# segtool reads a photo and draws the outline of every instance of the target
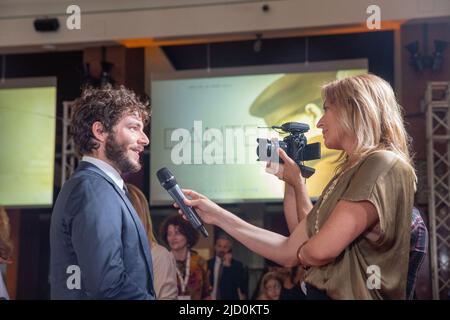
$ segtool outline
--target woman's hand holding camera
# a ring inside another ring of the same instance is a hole
[[[301,174],[300,168],[286,153],[282,148],[278,148],[278,154],[280,158],[284,161],[284,164],[270,162],[267,162],[266,167],[266,172],[273,174],[293,187],[297,187],[300,185],[304,184],[304,180]]]

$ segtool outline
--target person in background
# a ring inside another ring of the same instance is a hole
[[[4,207],[0,207],[0,265],[10,264],[12,263],[11,259],[10,261],[13,250],[13,246],[10,237],[10,229],[9,220],[6,211]],[[9,300],[9,295],[4,282],[1,270],[0,271],[0,300]]]
[[[293,280],[294,284],[300,288],[303,295],[304,299],[307,299],[306,293],[307,294],[306,288],[306,284],[304,280],[305,276],[305,270],[302,266],[301,266],[294,267],[294,271],[295,269]]]
[[[424,221],[423,220],[419,210],[414,206],[412,215],[411,234],[410,248],[409,259],[409,264],[407,282],[407,292],[406,296],[408,300],[417,299],[416,292],[416,282],[421,268],[425,259],[427,253],[428,243],[428,230]]]
[[[176,264],[174,257],[166,248],[158,244],[153,232],[153,227],[151,219],[150,212],[147,200],[144,194],[139,188],[132,184],[126,183],[127,188],[129,193],[129,197],[141,220],[148,238],[152,254],[155,293],[157,300],[172,300],[177,299],[178,293],[177,285]]]
[[[167,218],[162,225],[161,236],[164,241],[170,248],[171,252],[175,258],[177,269],[176,269],[178,284],[178,300],[195,300],[210,299],[210,288],[207,270],[206,261],[197,252],[192,249],[198,241],[199,237],[198,233],[188,222],[178,215],[174,215]]]
[[[232,257],[232,240],[223,232],[217,236],[214,248],[215,256],[208,261],[208,271],[210,278],[210,282],[212,285],[212,292],[211,297],[215,300],[243,300],[247,299],[248,293],[248,272],[242,263]]]
[[[297,271],[297,267],[288,268],[288,267],[275,266],[273,267],[269,267],[269,271],[275,272],[282,281],[282,287],[280,295],[280,300],[305,300],[306,298],[299,284],[297,284],[296,279],[294,279],[296,271]]]
[[[258,300],[280,300],[280,296],[282,287],[282,279],[274,272],[267,272],[263,277],[260,284],[260,293],[257,299]]]

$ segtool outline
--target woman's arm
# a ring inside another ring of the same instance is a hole
[[[285,266],[293,266],[297,265],[297,250],[300,245],[308,239],[306,232],[306,219],[302,220],[288,237],[260,228],[250,224],[222,208],[205,197],[191,190],[183,190],[184,193],[192,198],[192,200],[185,200],[186,204],[195,208],[197,212],[205,223],[217,225],[252,251],[268,259]]]
[[[355,202],[340,200],[325,223],[317,234],[310,238],[308,242],[299,250],[299,261],[302,265],[311,266],[318,266],[327,264],[332,261],[337,257],[359,236],[370,227],[377,223],[379,219],[375,206],[368,201]]]
[[[281,180],[285,181],[285,191],[283,204],[285,217],[289,231],[292,232],[300,221],[304,219],[311,210],[313,206],[309,197],[304,179],[301,175],[300,169],[296,163],[287,155],[283,149],[279,148],[278,153],[280,157],[284,162],[284,164],[272,163],[269,162],[266,167],[267,172],[275,175]]]
[[[299,263],[306,266],[319,266],[327,264],[334,260],[352,242],[365,231],[379,221],[375,206],[367,201],[355,202],[340,200],[337,205],[318,234],[313,236],[306,244],[308,237],[306,230],[306,219],[302,220],[288,237],[254,226],[248,223],[222,208],[205,197],[191,190],[182,190],[186,195],[190,196],[192,200],[185,199],[186,204],[195,208],[205,223],[217,225],[228,233],[252,251],[268,259],[285,266],[294,266]],[[298,250],[303,243],[302,249]]]
[[[285,189],[283,203],[284,214],[286,222],[288,227],[289,233],[292,233],[295,228],[298,224],[299,223],[299,219],[297,210],[296,197],[295,191],[293,187],[286,183],[285,184]]]
[[[299,221],[303,220],[309,213],[312,210],[313,206],[307,191],[306,185],[303,179],[303,177],[301,177],[300,182],[297,184],[293,186],[293,187],[295,194],[296,204],[297,210],[297,214]]]

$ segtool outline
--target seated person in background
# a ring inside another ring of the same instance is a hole
[[[139,188],[131,184],[127,183],[126,185],[128,189],[130,199],[141,220],[147,235],[152,254],[154,281],[154,287],[157,299],[160,300],[177,299],[178,292],[177,287],[176,264],[173,255],[164,247],[158,244],[154,235],[148,202],[145,196]]]
[[[280,277],[274,272],[267,272],[263,277],[260,284],[260,293],[257,299],[258,300],[280,300],[280,296],[282,285],[282,281]]]

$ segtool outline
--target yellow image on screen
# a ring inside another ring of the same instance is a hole
[[[326,72],[295,74],[287,74],[276,80],[262,91],[251,105],[249,111],[251,115],[263,118],[268,127],[279,126],[287,122],[298,122],[308,124],[310,129],[305,135],[310,143],[321,142],[321,159],[309,161],[305,164],[312,167],[317,170],[312,177],[306,180],[310,196],[317,197],[321,194],[324,188],[334,175],[338,158],[342,151],[336,150],[332,150],[325,147],[321,129],[317,128],[317,124],[323,114],[323,100],[321,94],[321,87],[327,83],[335,80],[367,73],[367,69],[356,69],[352,70],[342,70],[330,72]]]
[[[39,87],[37,88],[12,88],[0,89],[0,206],[51,206],[53,199],[55,144],[55,125],[56,87]]]
[[[335,65],[316,65],[319,70],[297,71],[266,73],[268,72],[224,75],[220,74],[197,77],[193,75],[181,75],[180,78],[167,76],[152,80],[152,110],[150,168],[150,201],[152,205],[168,205],[172,199],[155,178],[157,169],[166,167],[173,172],[182,186],[193,189],[220,203],[234,203],[252,201],[278,202],[283,199],[284,185],[277,177],[265,171],[265,163],[257,160],[257,138],[267,139],[277,136],[277,132],[266,127],[279,126],[287,122],[297,122],[309,124],[310,130],[305,133],[309,143],[319,142],[321,146],[321,159],[305,162],[306,166],[312,167],[316,170],[313,176],[307,180],[308,192],[311,198],[318,198],[334,174],[340,151],[327,149],[323,141],[322,130],[317,127],[317,123],[324,113],[321,87],[329,82],[351,76],[368,72],[362,63],[352,67],[340,62]],[[173,135],[178,130],[184,130],[185,134],[181,136]]]

